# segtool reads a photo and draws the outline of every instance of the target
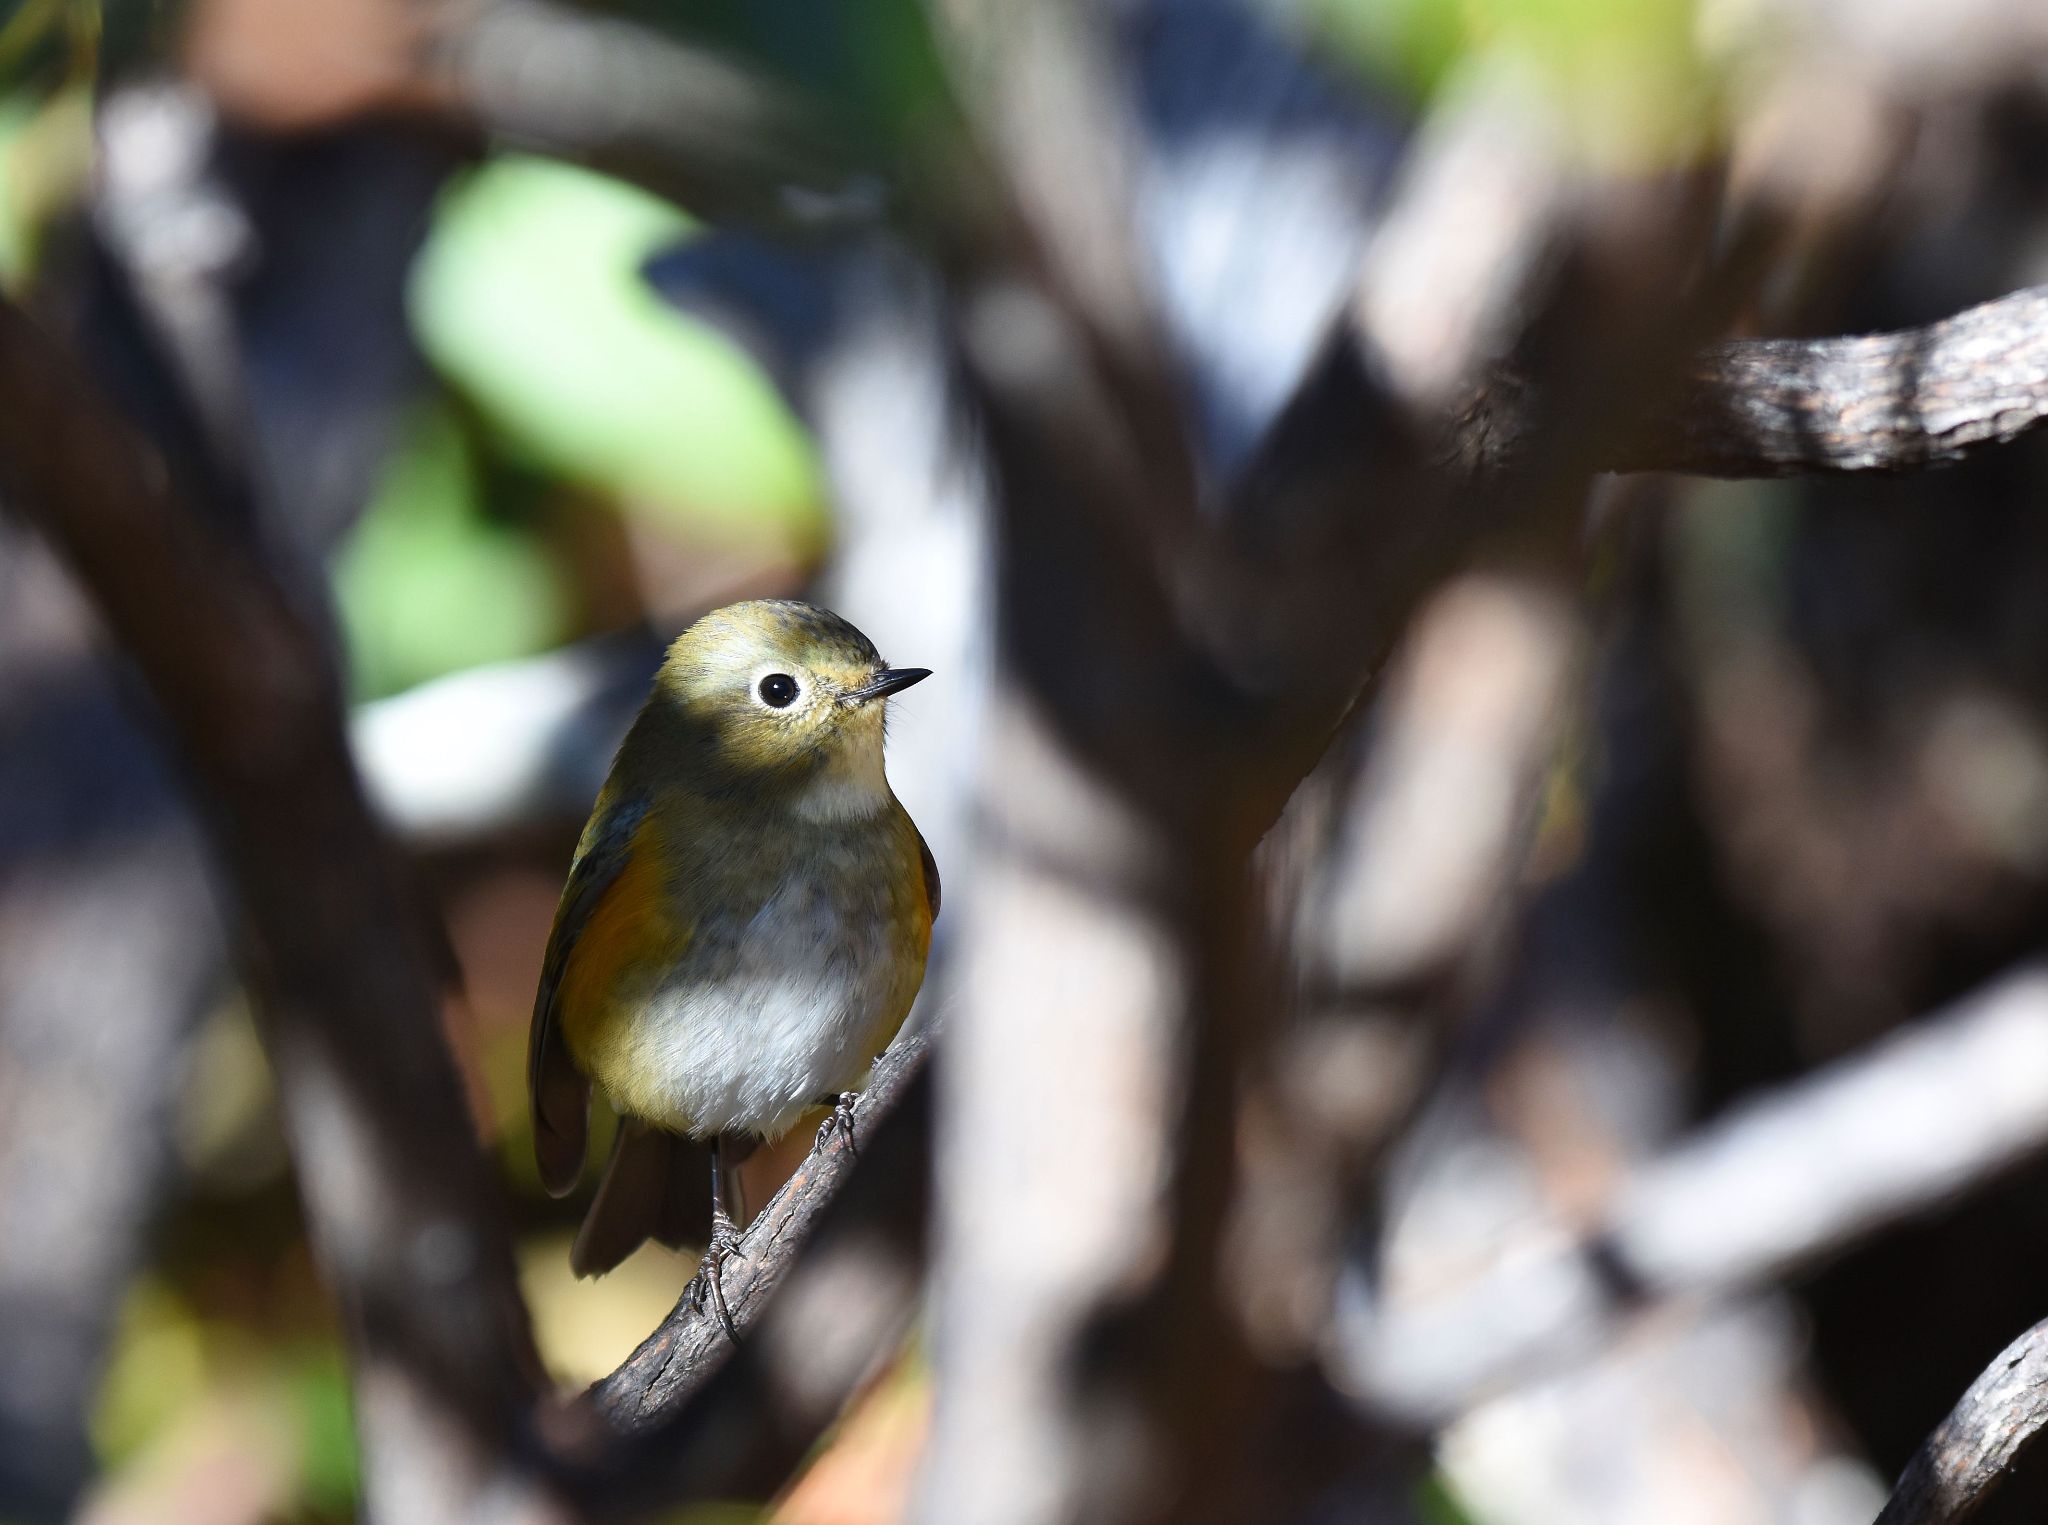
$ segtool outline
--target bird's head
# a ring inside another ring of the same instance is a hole
[[[807,603],[788,600],[755,600],[727,606],[702,617],[672,644],[658,677],[650,709],[682,722],[703,765],[726,778],[810,786],[820,808],[856,809],[872,794],[876,805],[887,798],[881,772],[885,699],[930,675],[926,669],[889,667],[865,635],[834,613]]]

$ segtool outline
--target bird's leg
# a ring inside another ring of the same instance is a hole
[[[727,1257],[744,1257],[740,1230],[728,1207],[727,1167],[738,1164],[722,1135],[713,1137],[710,1147],[712,1162],[712,1212],[711,1231],[702,1266],[691,1286],[693,1306],[702,1313],[707,1297],[729,1339],[737,1343],[739,1335],[722,1290],[722,1267]],[[732,1192],[734,1209],[741,1210],[735,1182]]]
[[[848,1152],[857,1158],[858,1154],[854,1124],[854,1112],[860,1098],[860,1092],[846,1091],[818,1100],[817,1105],[829,1106],[831,1110],[820,1126],[814,1144],[814,1152],[825,1148],[835,1133],[844,1137]]]

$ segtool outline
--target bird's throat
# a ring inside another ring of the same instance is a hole
[[[843,822],[869,818],[885,810],[892,798],[884,773],[882,748],[878,738],[871,744],[864,737],[836,750],[823,767],[800,787],[791,803],[795,813],[806,820],[821,822]]]

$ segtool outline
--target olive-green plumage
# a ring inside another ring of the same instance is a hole
[[[607,1269],[649,1234],[673,1241],[689,1231],[678,1221],[678,1145],[685,1137],[740,1147],[782,1135],[803,1112],[858,1084],[906,1016],[921,982],[939,894],[936,866],[882,771],[885,699],[926,674],[888,668],[865,637],[835,614],[797,601],[753,601],[707,614],[674,643],[615,761],[574,858],[544,960],[531,1031],[529,1077],[540,1175],[551,1191],[567,1192],[583,1170],[589,1085],[593,1081],[626,1121],[572,1259],[581,1273]]]

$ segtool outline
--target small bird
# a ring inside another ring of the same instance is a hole
[[[678,1248],[690,1235],[686,1140],[709,1143],[713,1227],[704,1277],[730,1334],[718,1272],[747,1218],[733,1171],[756,1144],[781,1137],[811,1108],[840,1105],[901,1026],[922,983],[941,883],[929,848],[886,782],[883,753],[886,700],[930,675],[926,669],[889,667],[864,635],[836,614],[801,601],[766,600],[738,603],[703,616],[675,641],[618,753],[577,848],[550,934],[530,1028],[529,1091],[540,1180],[556,1196],[574,1189],[585,1163],[590,1082],[621,1116],[603,1179],[570,1253],[577,1275],[607,1272],[649,1236]]]

